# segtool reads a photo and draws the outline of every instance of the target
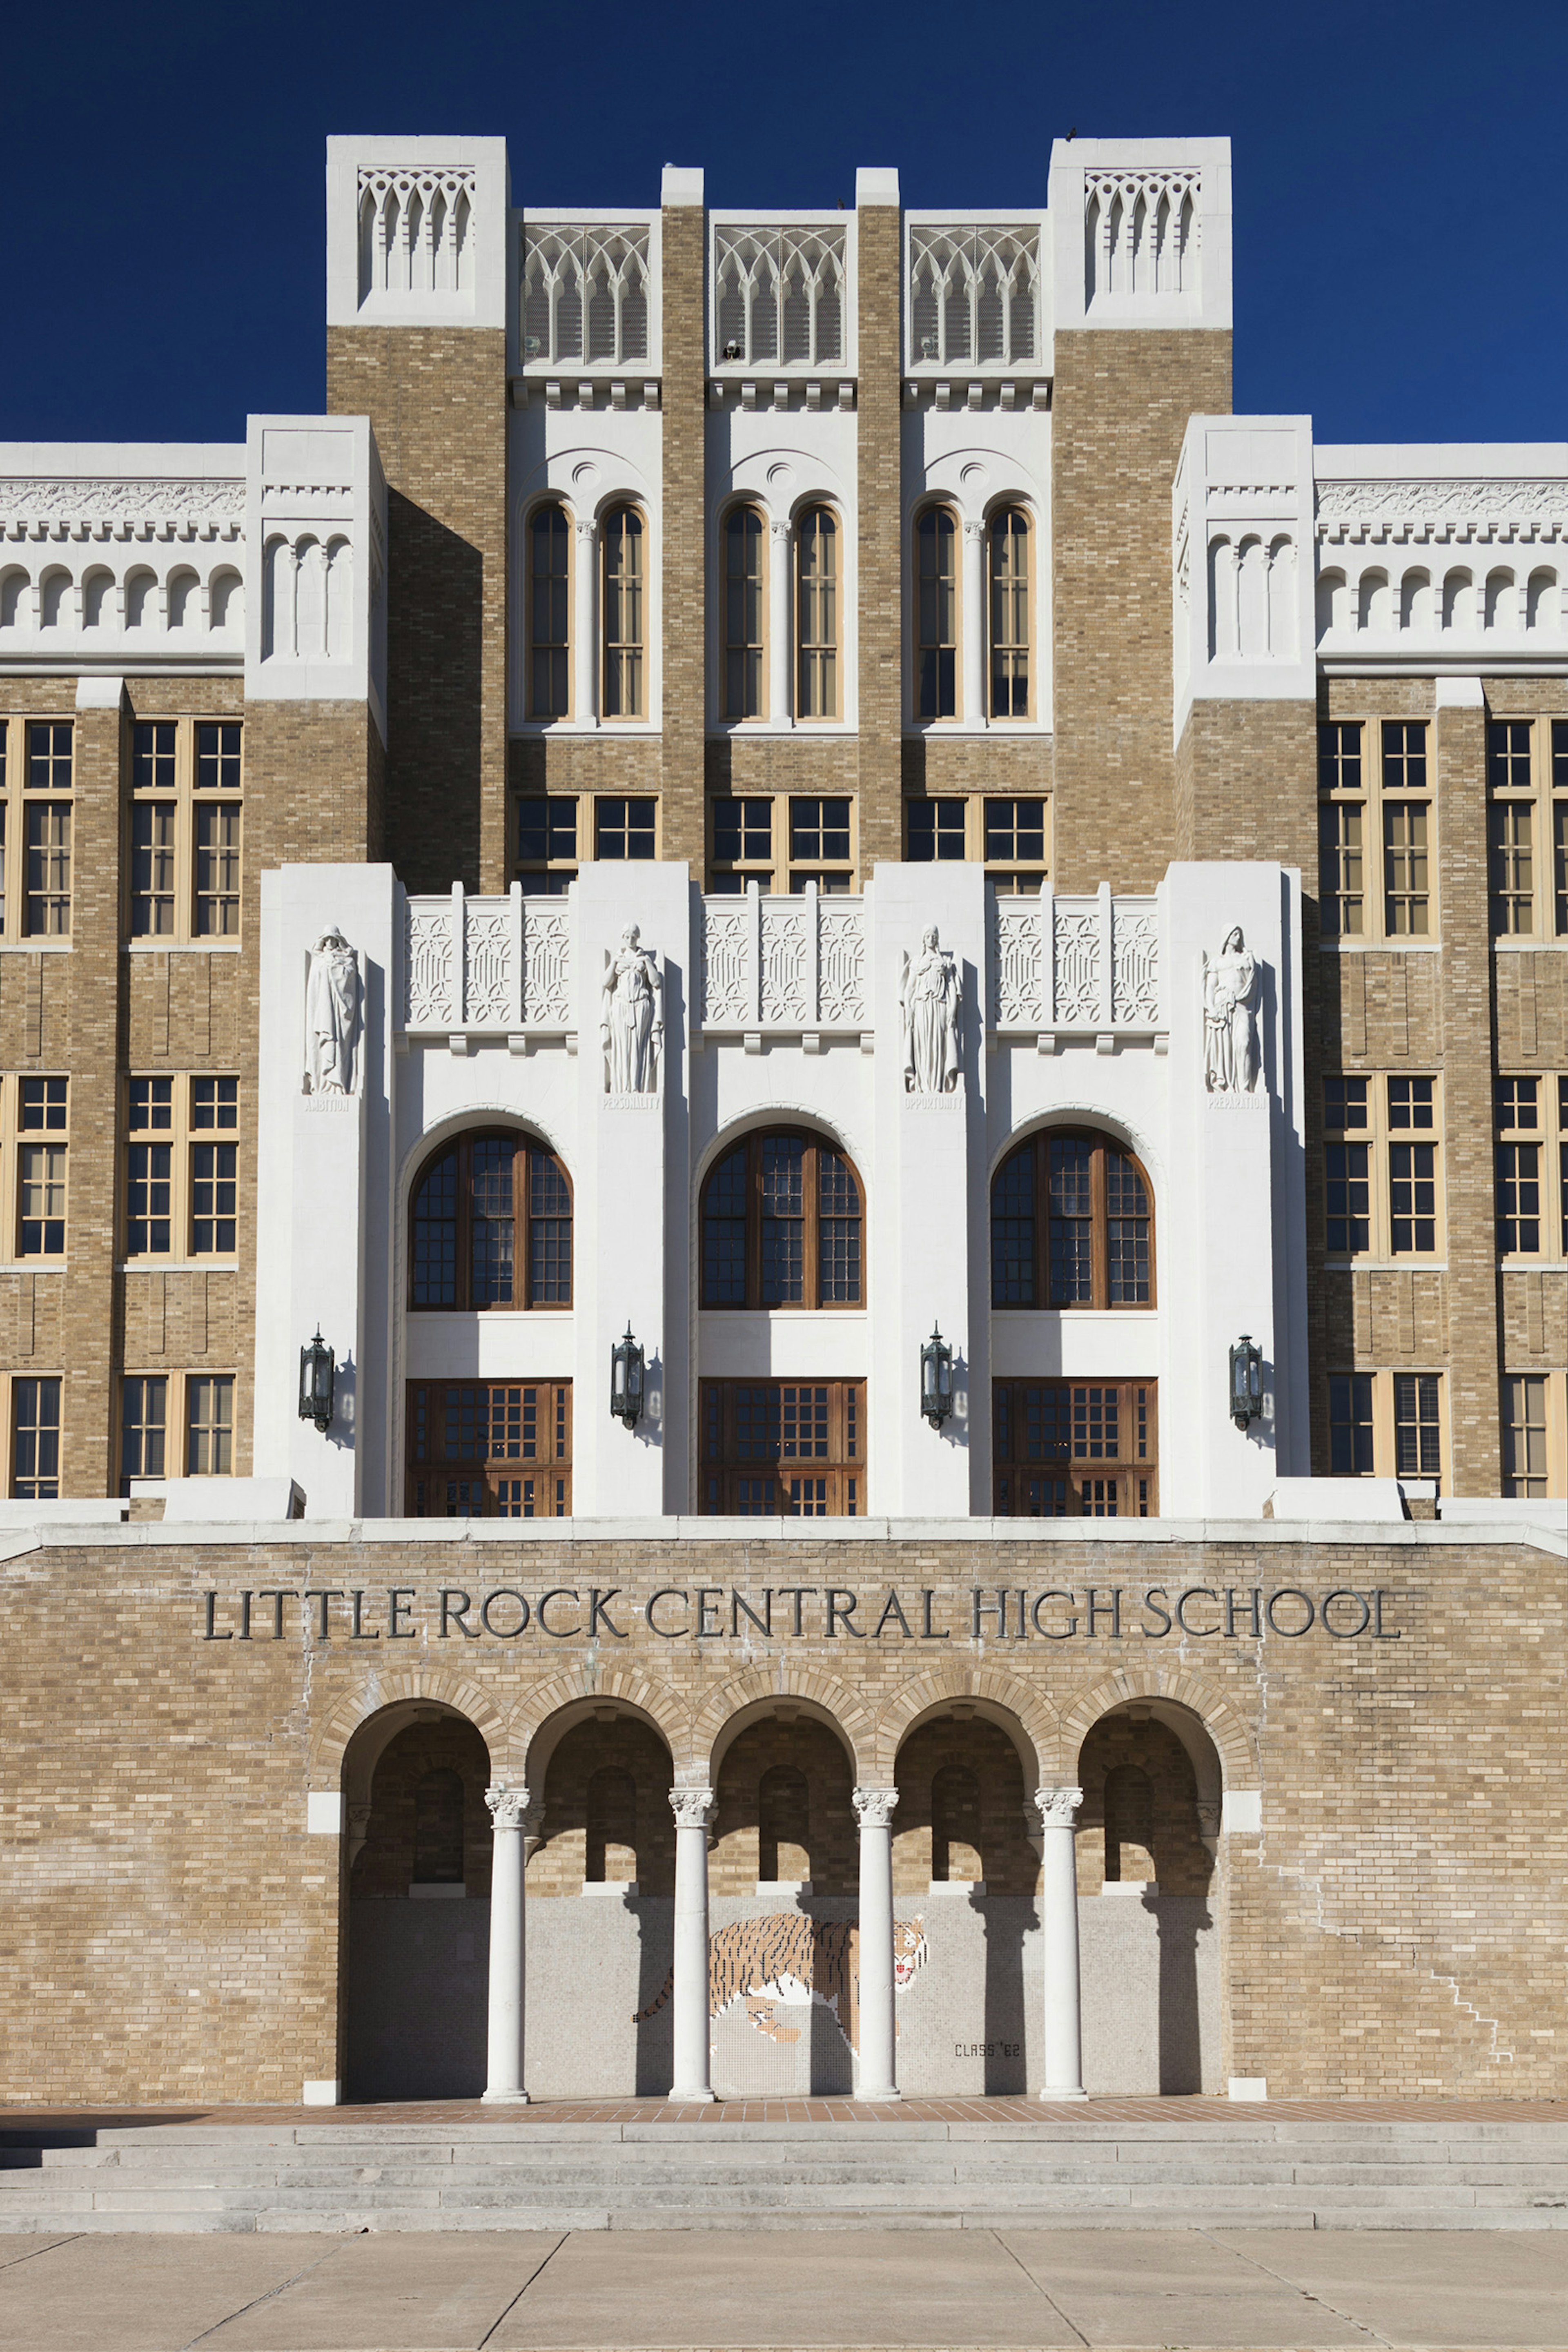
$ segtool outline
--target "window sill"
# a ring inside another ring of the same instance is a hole
[[[853,739],[860,733],[857,722],[846,719],[777,719],[770,718],[731,719],[714,716],[709,719],[705,732],[711,740],[762,736],[787,740],[797,737]]]
[[[49,954],[69,952],[74,941],[68,938],[25,938],[14,940],[0,940],[0,955],[33,953]]]
[[[1514,952],[1568,951],[1568,936],[1552,937],[1523,935],[1494,936],[1490,943],[1495,952]]]
[[[510,730],[511,740],[542,740],[561,736],[587,740],[606,736],[645,736],[657,738],[662,731],[661,723],[648,719],[613,719],[586,720],[563,719],[552,720],[529,719],[515,722]]]
[[[244,943],[240,939],[227,939],[219,940],[182,942],[172,940],[141,938],[121,943],[121,952],[134,957],[159,954],[241,954]]]
[[[1325,1271],[1350,1273],[1418,1270],[1447,1273],[1448,1267],[1447,1259],[1410,1255],[1393,1257],[1359,1256],[1352,1258],[1325,1256],[1321,1262]]]
[[[1500,1270],[1508,1273],[1543,1271],[1568,1272],[1568,1255],[1544,1252],[1528,1254],[1513,1253],[1500,1256]]]
[[[28,1258],[0,1258],[0,1273],[67,1272],[70,1262],[67,1255],[57,1256],[42,1256]]]
[[[201,1272],[237,1273],[239,1265],[238,1257],[234,1255],[179,1260],[150,1255],[117,1262],[115,1271],[120,1274],[163,1273],[188,1274]]]
[[[1326,954],[1354,954],[1370,952],[1426,954],[1441,952],[1443,944],[1440,938],[1415,939],[1406,938],[1372,939],[1356,938],[1351,940],[1334,939],[1319,940],[1320,952]]]

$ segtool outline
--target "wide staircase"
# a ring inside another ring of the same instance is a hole
[[[1568,2120],[1301,2119],[1280,2115],[1131,2123],[1096,2119],[814,2121],[553,2121],[537,2108],[525,2118],[455,2124],[373,2120],[15,2125],[0,2130],[0,2230],[26,2232],[798,2228],[1239,2227],[1482,2229],[1568,2227]]]

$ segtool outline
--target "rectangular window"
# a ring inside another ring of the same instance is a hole
[[[1319,804],[1321,927],[1324,937],[1359,937],[1364,930],[1363,805],[1358,801],[1338,800]]]
[[[957,530],[954,519],[946,509],[927,508],[916,524],[916,588],[915,609],[916,666],[915,714],[922,721],[953,718],[956,714],[958,591],[957,568]]]
[[[981,804],[984,864],[993,887],[1004,894],[1038,895],[1047,873],[1046,803],[1043,798],[1005,798],[986,796]]]
[[[795,542],[797,596],[797,717],[803,720],[831,719],[839,716],[838,650],[837,527],[836,518],[826,508],[814,508],[800,518]]]
[[[764,616],[766,536],[762,516],[751,508],[735,508],[722,524],[722,647],[723,717],[733,720],[753,719],[766,716]]]
[[[26,843],[25,926],[28,937],[68,937],[71,927],[71,874],[73,807],[71,803],[28,801],[25,809]]]
[[[1434,824],[1427,721],[1397,719],[1378,721],[1376,772],[1364,756],[1366,721],[1327,721],[1319,727],[1319,892],[1321,933],[1323,940],[1428,938],[1435,930],[1430,865]]]
[[[1430,1076],[1380,1079],[1333,1076],[1324,1079],[1324,1244],[1330,1257],[1389,1257],[1436,1254],[1440,1221],[1437,1083]]]
[[[233,1255],[237,1246],[237,1147],[232,1142],[192,1145],[192,1183],[191,1255]]]
[[[625,798],[599,797],[595,803],[595,856],[602,860],[653,860],[656,855],[656,801],[652,798]]]
[[[1503,1489],[1506,1496],[1528,1498],[1546,1496],[1550,1493],[1547,1410],[1548,1384],[1543,1375],[1510,1376],[1503,1381]]]
[[[1325,1247],[1331,1257],[1366,1254],[1371,1248],[1371,1142],[1333,1139],[1368,1134],[1368,1080],[1358,1077],[1325,1077]]]
[[[12,1384],[12,1469],[10,1493],[20,1499],[58,1499],[60,1492],[60,1433],[61,1381],[58,1377],[14,1379]]]
[[[1442,1377],[1437,1373],[1378,1370],[1331,1373],[1328,1383],[1329,1465],[1331,1475],[1439,1479],[1442,1475],[1444,1449]]]
[[[1489,811],[1490,892],[1493,933],[1502,936],[1527,935],[1534,929],[1533,806],[1527,801],[1494,803]]]
[[[1427,936],[1429,904],[1427,872],[1427,805],[1422,801],[1384,801],[1384,929],[1388,938]]]
[[[233,1255],[237,1248],[237,1142],[205,1139],[236,1135],[238,1128],[238,1080],[233,1077],[132,1077],[127,1083],[124,1198],[124,1251],[126,1258]]]
[[[741,893],[753,880],[763,892],[771,892],[773,879],[775,804],[770,797],[720,795],[709,802],[711,849],[708,888],[718,894]]]
[[[536,509],[529,522],[529,716],[535,719],[563,719],[570,715],[570,558],[571,529],[563,508],[549,503]]]
[[[243,730],[239,720],[149,719],[137,721],[133,730],[127,922],[132,939],[179,943],[237,939],[240,931]]]
[[[1394,1475],[1401,1477],[1438,1477],[1441,1467],[1439,1420],[1439,1377],[1430,1373],[1395,1373],[1393,1379],[1394,1433]]]
[[[1373,1375],[1367,1373],[1330,1375],[1329,1386],[1330,1469],[1332,1475],[1371,1475],[1373,1465]]]
[[[604,641],[603,669],[603,709],[607,719],[640,719],[644,713],[644,537],[642,517],[634,508],[619,508],[605,520],[602,533]]]
[[[410,1382],[407,1391],[406,1454],[406,1507],[413,1517],[565,1517],[572,1514],[572,1384],[568,1381],[473,1381],[452,1383]]]
[[[1539,1255],[1542,1246],[1542,1178],[1543,1106],[1540,1098],[1542,1082],[1536,1077],[1503,1076],[1495,1081],[1494,1095],[1497,1139],[1494,1148],[1497,1199],[1498,1248],[1504,1255]]]
[[[193,1476],[233,1475],[234,1379],[230,1376],[191,1375],[186,1381],[186,1474]]]
[[[703,1516],[794,1517],[863,1517],[865,1513],[866,1437],[865,1385],[862,1381],[704,1381],[700,1384],[699,1431],[700,1507]]]
[[[527,895],[562,895],[577,877],[578,845],[578,802],[574,795],[535,795],[520,798],[517,803],[517,874]]]
[[[1551,777],[1553,857],[1554,929],[1558,937],[1568,936],[1568,719],[1552,721],[1552,773]]]
[[[991,716],[1019,720],[1030,715],[1029,540],[1027,520],[1020,509],[1007,509],[994,518],[990,530]]]
[[[164,1376],[126,1376],[121,1382],[121,1471],[120,1493],[129,1494],[132,1480],[163,1478],[165,1475],[165,1448],[168,1382]]]
[[[933,800],[911,799],[906,803],[907,855],[911,862],[963,861],[966,853],[966,803],[961,799]]]
[[[993,1507],[996,1517],[1157,1517],[1157,1383],[1150,1381],[1010,1381],[993,1383]]]
[[[195,934],[199,938],[237,937],[239,929],[240,810],[237,804],[197,801],[195,808]]]
[[[853,889],[851,799],[847,797],[791,797],[789,803],[790,891],[799,893],[810,880],[823,892],[844,893]]]
[[[176,806],[172,801],[147,801],[134,805],[132,814],[132,935],[137,937],[174,937],[177,899],[175,850]]]
[[[17,1222],[17,1255],[23,1258],[63,1255],[65,1249],[67,1202],[67,1144],[22,1142],[18,1150]],[[30,1128],[57,1124],[37,1097],[46,1089],[58,1088],[61,1099],[59,1124],[63,1125],[64,1080],[22,1080],[21,1126],[25,1131]],[[29,1109],[41,1111],[37,1118],[29,1118]],[[28,1100],[29,1090],[37,1090],[31,1106]]]

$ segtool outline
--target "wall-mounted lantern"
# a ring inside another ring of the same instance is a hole
[[[334,1350],[324,1343],[319,1327],[311,1341],[300,1349],[298,1417],[313,1422],[318,1430],[324,1433],[332,1421],[334,1409],[335,1361]]]
[[[645,1356],[641,1345],[634,1339],[629,1322],[625,1336],[613,1347],[610,1393],[610,1409],[613,1416],[622,1421],[628,1429],[634,1427],[643,1412],[645,1389]]]
[[[939,1328],[934,1324],[931,1339],[922,1345],[921,1355],[921,1409],[923,1416],[933,1428],[939,1428],[952,1411],[952,1349],[942,1338]]]
[[[1244,1333],[1229,1349],[1229,1408],[1232,1419],[1237,1428],[1245,1431],[1262,1413],[1262,1357],[1260,1349]]]

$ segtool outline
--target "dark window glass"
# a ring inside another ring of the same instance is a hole
[[[1335,1475],[1370,1474],[1373,1468],[1372,1391],[1372,1374],[1331,1375],[1329,1383],[1330,1471]]]
[[[1370,1249],[1370,1145],[1352,1143],[1330,1143],[1325,1150],[1326,1246],[1330,1255],[1350,1255]]]
[[[416,1306],[457,1306],[457,1218],[458,1154],[453,1151],[444,1156],[427,1171],[416,1192],[413,1216],[413,1303]]]
[[[563,718],[570,710],[570,529],[563,510],[547,505],[535,511],[530,529],[531,565],[530,593],[530,715],[536,719]]]
[[[162,1478],[165,1474],[167,1380],[163,1376],[127,1376],[122,1382],[121,1469],[121,1494],[128,1492],[130,1481],[138,1478]]]
[[[713,854],[716,859],[730,862],[768,861],[772,855],[772,800],[765,798],[719,797],[713,801]]]
[[[599,798],[595,805],[595,856],[607,860],[651,860],[655,857],[656,803],[652,798]]]
[[[132,785],[135,792],[174,791],[177,729],[176,721],[139,722],[134,726],[132,744]]]
[[[705,1307],[858,1306],[863,1302],[863,1200],[859,1181],[846,1157],[824,1139],[795,1130],[754,1135],[728,1152],[710,1171],[701,1194],[702,1303]]]
[[[987,864],[1001,863],[1043,864],[1045,856],[1045,803],[1042,798],[1004,799],[988,797],[984,803],[984,855]]]
[[[847,798],[805,798],[796,796],[790,802],[791,860],[848,860],[850,854],[850,801]]]
[[[557,1159],[547,1150],[511,1133],[465,1138],[429,1165],[416,1190],[411,1217],[411,1304],[416,1307],[482,1309],[570,1306],[573,1293],[573,1208],[570,1183]]]
[[[11,1493],[24,1499],[58,1499],[59,1493],[60,1402],[61,1381],[56,1377],[41,1379],[16,1378],[13,1381],[13,1449]]]
[[[709,1306],[744,1305],[746,1287],[746,1183],[749,1152],[743,1143],[721,1161],[708,1179],[703,1223],[703,1302]]]
[[[1142,1307],[1153,1304],[1153,1204],[1146,1177],[1130,1154],[1101,1135],[1049,1130],[1017,1148],[1004,1162],[993,1181],[991,1196],[992,1300],[994,1307]]]
[[[1427,782],[1426,758],[1426,721],[1385,720],[1382,721],[1383,780],[1384,792],[1426,791]]]
[[[1489,786],[1494,791],[1530,791],[1531,784],[1531,720],[1489,720],[1488,727]]]
[[[30,790],[58,792],[70,790],[72,782],[72,725],[70,721],[30,721],[27,728],[28,762],[27,784]]]
[[[1395,1476],[1436,1477],[1440,1472],[1440,1439],[1438,1404],[1439,1380],[1437,1375],[1396,1373],[1394,1377],[1394,1411]]]
[[[907,803],[908,856],[911,862],[962,861],[965,853],[965,803],[961,799],[911,800]]]
[[[1341,791],[1361,792],[1363,785],[1362,745],[1363,727],[1360,721],[1321,723],[1319,728],[1319,789],[1324,793]]]
[[[522,797],[518,803],[518,854],[521,863],[536,865],[556,860],[574,861],[577,856],[577,803],[574,797],[561,795]]]
[[[237,792],[241,783],[241,723],[224,721],[220,722],[198,722],[195,728],[195,787],[198,792],[216,791]]]
[[[916,641],[917,645],[916,711],[921,719],[950,718],[956,714],[957,542],[954,520],[945,509],[929,509],[920,516],[916,530],[917,583]]]

